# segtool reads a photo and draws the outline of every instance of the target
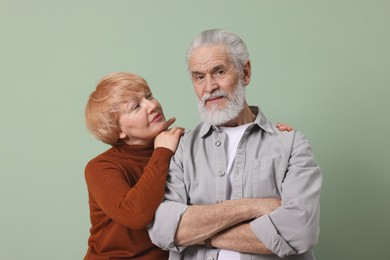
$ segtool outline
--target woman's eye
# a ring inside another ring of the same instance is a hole
[[[150,94],[147,94],[146,98],[149,100],[152,100],[154,98],[152,93],[148,93]]]
[[[136,104],[132,106],[132,110],[135,110],[139,108],[141,106],[138,104]]]

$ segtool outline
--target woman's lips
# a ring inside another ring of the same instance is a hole
[[[155,123],[161,121],[163,117],[162,114],[159,113],[155,115],[151,122],[151,123]]]

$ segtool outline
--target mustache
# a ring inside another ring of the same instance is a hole
[[[211,93],[205,93],[202,98],[201,100],[204,105],[209,99],[211,99],[221,97],[228,97],[228,95],[225,91],[221,90],[216,90],[216,91],[210,94]]]

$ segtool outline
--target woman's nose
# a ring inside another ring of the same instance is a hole
[[[154,110],[157,106],[157,104],[151,100],[149,100],[145,98],[144,101],[145,104],[149,112],[154,111]]]

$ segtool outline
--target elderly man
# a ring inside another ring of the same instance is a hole
[[[265,117],[258,107],[248,105],[245,96],[245,88],[249,85],[251,78],[251,65],[245,43],[233,33],[223,30],[208,30],[195,37],[187,52],[187,64],[199,102],[199,111],[203,122],[183,136],[175,155],[171,160],[165,198],[157,210],[154,221],[149,228],[149,233],[153,242],[160,247],[170,251],[170,259],[209,259],[227,260],[240,259],[295,259],[310,260],[315,259],[312,249],[318,243],[320,208],[319,204],[322,181],[321,171],[314,161],[313,154],[309,143],[303,135],[297,131],[281,132]]]

